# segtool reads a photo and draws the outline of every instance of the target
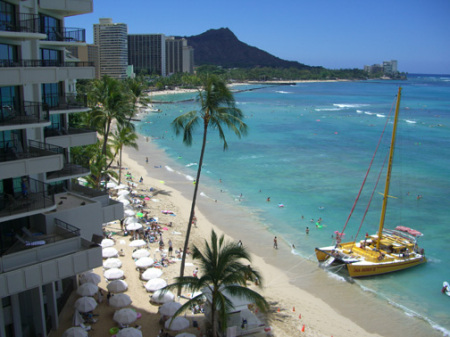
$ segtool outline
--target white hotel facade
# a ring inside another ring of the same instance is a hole
[[[88,270],[102,265],[101,249],[96,239],[102,235],[102,224],[123,217],[123,204],[111,200],[106,192],[92,190],[73,183],[78,178],[89,174],[89,168],[73,164],[71,157],[71,148],[95,143],[97,139],[96,131],[74,128],[69,125],[69,115],[88,111],[86,98],[76,93],[75,83],[77,79],[94,79],[95,70],[92,64],[66,58],[65,47],[85,45],[85,29],[64,27],[64,17],[89,13],[93,12],[93,0],[0,0],[0,299],[0,337],[19,336],[46,336],[59,326],[59,315],[69,295],[77,285],[77,275]]]

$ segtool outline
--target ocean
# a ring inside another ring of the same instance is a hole
[[[410,75],[406,81],[392,81],[374,80],[367,81],[300,83],[293,85],[256,85],[235,87],[240,90],[257,89],[234,93],[237,105],[244,112],[249,134],[240,139],[230,132],[225,133],[229,148],[225,153],[217,132],[210,130],[199,189],[201,201],[236,207],[248,214],[257,230],[276,237],[294,259],[315,261],[314,247],[331,245],[333,232],[342,230],[362,183],[381,133],[386,123],[388,137],[393,126],[388,114],[393,113],[398,87],[403,87],[395,157],[385,227],[390,228],[401,225],[413,228],[425,234],[419,240],[419,245],[424,249],[429,262],[413,269],[386,275],[355,280],[359,290],[374,295],[379,303],[384,303],[409,316],[426,323],[446,336],[450,335],[449,298],[441,293],[442,281],[450,281],[450,262],[445,258],[450,238],[447,230],[450,192],[450,75]],[[154,105],[163,111],[140,116],[143,120],[136,124],[139,133],[149,138],[173,160],[166,170],[176,172],[189,182],[195,178],[202,139],[201,128],[196,131],[193,147],[184,146],[181,136],[176,136],[170,124],[178,115],[198,108],[198,101],[187,101],[196,96],[189,93],[154,97]],[[385,154],[389,147],[388,142],[382,142],[364,190],[345,231],[348,241],[356,234]],[[384,183],[384,175],[378,186],[358,238],[362,238],[366,233],[375,233],[378,227]],[[335,282],[350,282],[344,273],[332,274]],[[156,100],[173,102],[159,105]],[[267,242],[268,248],[272,249],[271,242]],[[315,226],[320,218],[320,227]]]

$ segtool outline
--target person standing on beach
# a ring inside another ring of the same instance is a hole
[[[277,238],[275,235],[274,240],[273,247],[276,249],[278,249]]]
[[[168,244],[169,245],[168,252],[169,256],[171,257],[173,252],[173,248],[171,239],[169,239]]]

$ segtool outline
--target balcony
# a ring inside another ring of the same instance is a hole
[[[5,193],[0,196],[0,222],[2,222],[48,211],[56,208],[54,196],[52,195],[48,195],[48,185],[40,181],[30,178],[26,182],[26,189],[24,189],[10,193]]]
[[[40,44],[46,45],[53,44],[49,42],[57,42],[57,45],[71,43],[86,43],[86,34],[85,29],[81,28],[73,28],[65,27],[56,29],[54,28],[42,30],[41,33],[46,34],[47,38]]]
[[[0,107],[0,131],[16,129],[23,129],[31,127],[41,127],[49,124],[49,109],[47,105],[42,103],[22,101],[23,102],[11,102],[11,104],[5,104]]]
[[[0,59],[0,86],[3,85],[8,86],[29,84],[52,83],[63,81],[69,79],[91,79],[95,78],[95,70],[93,62],[68,62],[57,60],[14,60]]]
[[[63,148],[53,145],[45,144],[37,141],[29,140],[27,144],[23,144],[15,141],[6,141],[0,142],[0,179],[4,179],[41,173],[48,172],[49,168],[56,169],[62,169],[64,166]]]
[[[27,235],[15,239],[16,241],[0,258],[0,297],[4,297],[45,284],[78,274],[85,271],[102,265],[101,247],[91,241],[84,239],[80,236],[80,229],[56,218],[50,234],[35,235],[31,237]]]
[[[46,95],[44,98],[45,103],[49,106],[50,114],[69,113],[89,111],[87,100],[87,95],[75,94],[66,94],[65,96],[53,95]]]
[[[58,170],[47,172],[46,177],[46,182],[52,182],[69,179],[74,178],[82,177],[90,174],[90,168],[77,164],[74,164],[72,159],[65,161],[64,167],[60,170]]]
[[[40,0],[39,5],[40,8],[56,12],[60,15],[64,16],[68,16],[84,14],[91,13],[93,12],[93,0]]]
[[[21,40],[38,39],[45,39],[46,35],[40,32],[40,20],[39,15],[22,13],[12,17],[9,13],[0,12],[0,37],[10,38],[15,39]]]
[[[97,142],[97,135],[95,130],[78,128],[57,129],[46,128],[44,131],[46,142],[65,148],[68,148],[76,146],[82,146],[94,144]]]

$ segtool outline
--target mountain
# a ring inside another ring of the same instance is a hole
[[[283,60],[257,48],[240,41],[230,29],[226,28],[211,29],[199,35],[184,37],[188,41],[188,45],[194,47],[194,61],[196,66],[205,65],[215,65],[227,68],[243,68],[266,67],[287,68],[308,69],[315,68],[293,61],[289,61]]]

